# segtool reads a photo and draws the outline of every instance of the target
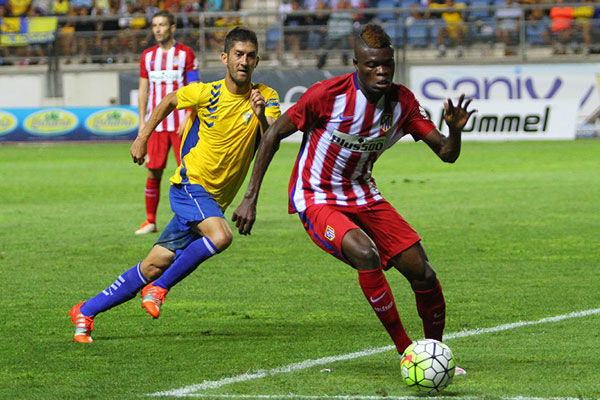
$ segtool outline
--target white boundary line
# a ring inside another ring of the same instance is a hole
[[[418,395],[412,396],[372,396],[350,395],[349,396],[341,395],[332,396],[326,395],[313,396],[292,394],[282,395],[233,395],[211,394],[195,394],[186,395],[190,397],[225,399],[246,399],[269,400],[480,400],[482,396],[422,396]],[[498,398],[504,400],[595,400],[590,398],[558,397],[549,397],[551,398],[516,396],[513,397],[503,396]]]
[[[193,394],[202,390],[214,389],[231,384],[252,380],[275,375],[288,373],[334,362],[353,359],[372,355],[392,350],[395,346],[385,346],[351,353],[304,361],[268,370],[260,370],[235,376],[188,386],[182,388],[152,393],[147,395],[157,397],[167,396],[180,397],[192,396],[199,397],[209,397],[211,395]],[[532,321],[522,321],[489,328],[482,328],[461,331],[445,335],[444,341],[489,333],[499,332],[526,326],[535,325],[600,314],[600,308],[596,308],[557,316],[544,318]],[[333,397],[321,396],[317,397],[292,395],[296,397],[263,397],[267,399],[311,399],[320,398],[343,399],[363,399],[359,397]],[[520,399],[527,400],[534,400],[539,398],[519,397],[506,397],[512,400]],[[390,400],[405,399],[412,399],[416,397],[385,397]],[[216,395],[212,397],[228,398],[228,395]],[[364,400],[379,399],[378,397],[365,397]],[[248,398],[264,398],[260,396],[252,396]],[[443,399],[443,397],[436,396],[435,399]],[[241,395],[235,398],[245,398]],[[418,397],[423,400],[427,397]]]

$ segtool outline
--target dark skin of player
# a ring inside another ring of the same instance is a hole
[[[299,130],[286,113],[273,124],[265,133],[258,152],[248,188],[242,202],[235,211],[232,218],[241,235],[249,235],[256,218],[256,204],[261,183],[267,168],[279,146],[279,141]],[[355,44],[353,62],[357,75],[359,87],[370,103],[375,103],[390,90],[395,70],[394,51],[391,47],[376,49],[369,47],[359,38]],[[456,107],[450,99],[444,103],[445,112],[444,119],[449,129],[449,136],[443,135],[435,128],[422,139],[442,161],[452,163],[459,157],[461,146],[461,132],[471,116],[476,110],[467,111],[471,99],[465,101],[464,94],[460,96]],[[385,269],[394,267],[405,276],[414,290],[427,290],[433,287],[437,280],[435,271],[431,266],[421,242],[417,243],[390,259]],[[354,268],[365,271],[373,270],[382,266],[375,242],[360,228],[347,231],[342,241],[342,250],[345,257]]]

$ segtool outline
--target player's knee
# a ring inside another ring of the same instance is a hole
[[[229,230],[220,230],[216,232],[211,232],[210,237],[208,234],[207,236],[216,248],[221,252],[228,248],[231,244],[233,240],[233,233]]]
[[[344,252],[346,257],[350,262],[352,266],[360,270],[370,270],[375,269],[380,267],[381,263],[379,255],[376,248],[373,246],[368,245],[366,246],[356,246],[351,248]]]
[[[352,266],[360,270],[370,270],[378,268],[381,266],[381,261],[376,246],[370,238],[360,229],[354,229],[347,232],[342,242],[342,250],[345,257],[350,262]]]

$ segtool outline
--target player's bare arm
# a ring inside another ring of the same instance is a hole
[[[444,119],[449,129],[449,135],[445,136],[435,129],[425,136],[424,140],[435,153],[445,162],[453,163],[457,160],[460,154],[461,146],[461,137],[462,131],[471,116],[476,110],[469,111],[468,108],[473,99],[468,99],[465,103],[465,96],[463,93],[459,98],[456,107],[450,98],[444,104]]]
[[[147,152],[147,144],[150,137],[156,126],[174,110],[178,103],[176,92],[172,92],[163,98],[163,99],[156,107],[151,114],[149,119],[142,129],[138,133],[138,135],[131,146],[130,151],[134,163],[141,165],[144,163],[144,158]]]
[[[286,112],[278,119],[266,130],[260,144],[247,190],[242,201],[233,214],[232,219],[235,222],[240,234],[245,235],[250,234],[253,225],[256,218],[256,205],[261,184],[265,173],[274,155],[278,149],[280,141],[298,130]]]

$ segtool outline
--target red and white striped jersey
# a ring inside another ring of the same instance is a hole
[[[186,73],[197,69],[197,62],[193,50],[186,46],[175,42],[175,45],[165,52],[157,45],[147,49],[142,54],[140,64],[140,78],[145,78],[149,80],[149,85],[148,102],[146,112],[146,122],[152,111],[166,95],[188,84]],[[156,132],[169,131],[177,131],[180,121],[184,118],[185,110],[173,110],[156,128]]]
[[[436,127],[427,116],[410,90],[402,85],[394,84],[377,104],[371,104],[360,90],[354,73],[322,81],[310,87],[287,113],[298,129],[304,132],[301,148],[293,170],[289,186],[289,213],[301,212],[313,204],[352,205],[367,205],[382,199],[372,176],[373,165],[380,155],[406,134],[411,134],[414,140],[419,140]]]

